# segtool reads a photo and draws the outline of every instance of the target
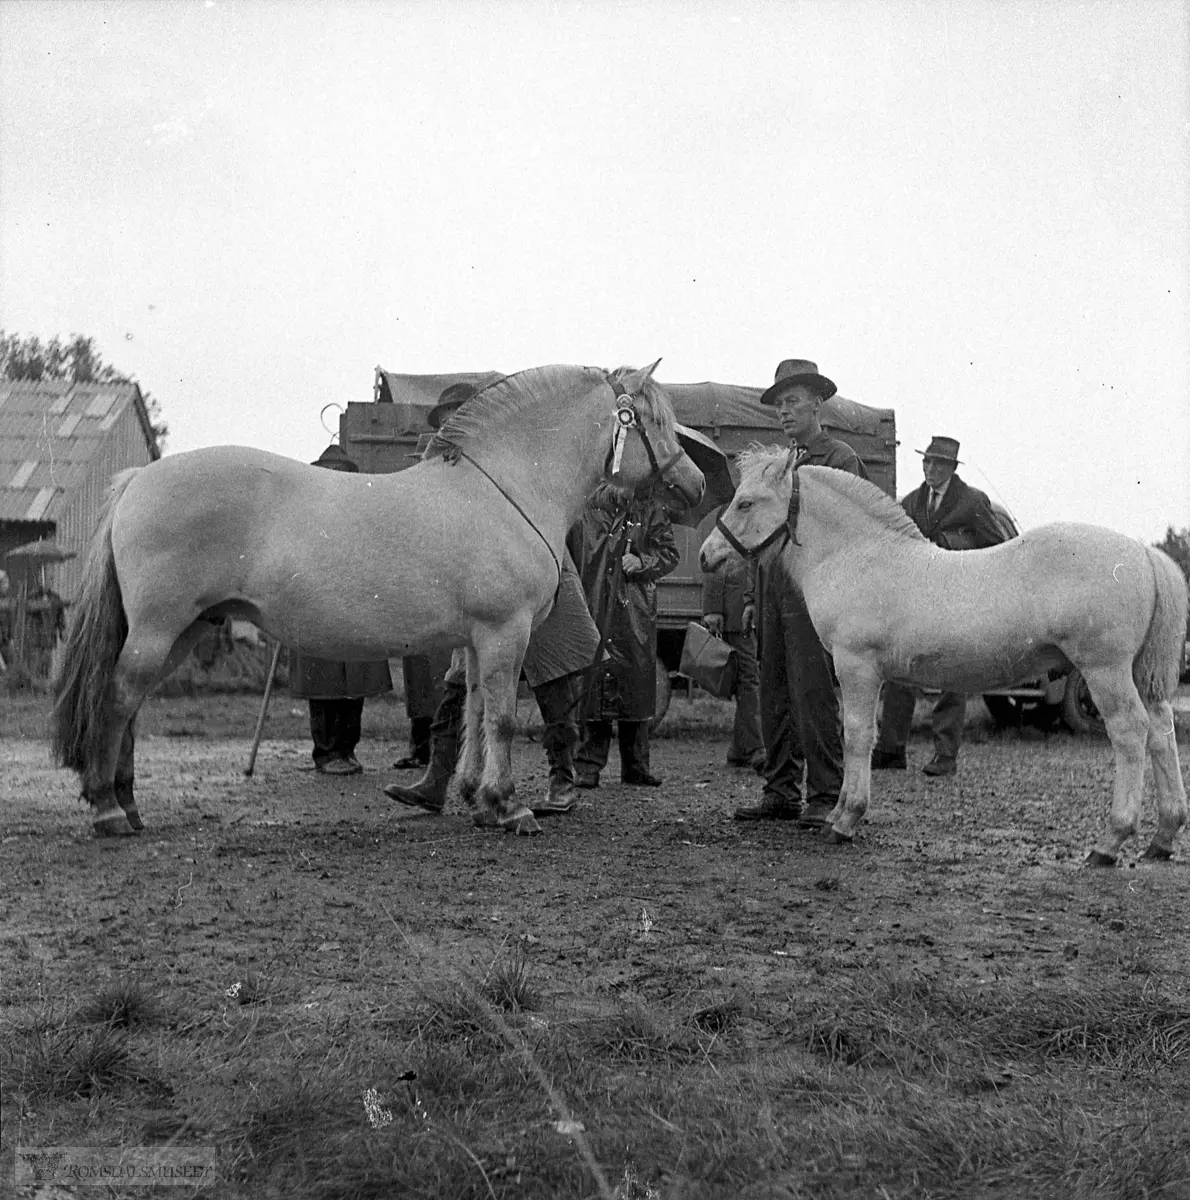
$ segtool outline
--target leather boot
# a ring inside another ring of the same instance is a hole
[[[446,681],[443,698],[435,714],[432,727],[429,764],[423,777],[408,788],[397,784],[391,784],[382,789],[388,797],[403,804],[436,814],[443,812],[450,781],[456,769],[466,693],[465,681]]]
[[[578,730],[573,713],[574,690],[573,677],[568,676],[545,684],[535,689],[535,696],[545,724],[542,742],[549,766],[549,781],[545,797],[530,806],[534,815],[552,815],[568,812],[575,802],[574,789],[575,782],[574,753],[578,740]]]

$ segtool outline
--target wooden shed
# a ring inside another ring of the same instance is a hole
[[[44,568],[48,575],[46,583],[68,603],[74,599],[88,545],[112,476],[126,468],[145,465],[161,455],[143,397],[136,383],[73,383],[63,380],[25,381],[0,380],[0,569],[7,570],[6,557],[10,550],[40,539],[51,540],[74,557]]]

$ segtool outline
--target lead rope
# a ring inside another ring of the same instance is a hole
[[[522,507],[484,468],[464,451],[460,449],[458,455],[471,463],[496,489],[514,508],[539,537],[545,545],[555,564],[558,580],[556,587],[560,585],[562,571],[559,559],[548,541]]]

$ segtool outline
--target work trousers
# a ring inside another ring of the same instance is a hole
[[[650,729],[648,721],[630,721],[621,719],[615,722],[621,765],[621,777],[636,774],[650,774]],[[609,720],[589,720],[583,724],[581,744],[574,760],[579,774],[597,777],[606,766],[610,752],[613,722]]]
[[[314,762],[318,764],[334,757],[349,757],[354,753],[361,736],[361,724],[364,699],[360,698],[332,698],[318,699],[312,698],[308,701]]]
[[[728,761],[745,762],[763,747],[760,714],[760,680],[755,637],[740,633],[724,633],[724,640],[737,651],[737,678],[735,698],[735,712],[731,738],[727,754]]]
[[[886,681],[882,693],[882,711],[876,747],[877,751],[903,752],[906,748],[917,698],[919,693],[917,689]],[[961,692],[943,691],[934,703],[930,721],[935,757],[941,760],[953,761],[957,759],[965,723],[967,695]]]
[[[801,801],[804,774],[806,801],[837,801],[843,784],[843,745],[841,711],[836,691],[832,663],[813,626],[800,590],[785,578],[778,564],[769,569],[761,568],[758,648],[760,683],[761,730],[766,754],[764,765],[765,793],[791,804]]]
[[[532,689],[544,724],[542,743],[550,769],[550,778],[559,782],[574,783],[574,751],[579,739],[578,723],[575,715],[582,676],[580,672],[551,680]],[[449,758],[449,772],[454,771],[466,700],[466,677],[447,674],[443,686],[443,699],[435,713],[430,729],[431,745],[443,746]]]

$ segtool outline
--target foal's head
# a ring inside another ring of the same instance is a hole
[[[740,479],[732,501],[720,515],[712,532],[700,550],[700,563],[704,571],[716,571],[733,555],[752,556],[779,538],[787,528],[793,484],[796,452],[784,447],[755,445],[741,452],[737,459]]]

